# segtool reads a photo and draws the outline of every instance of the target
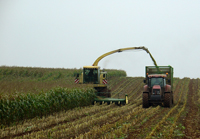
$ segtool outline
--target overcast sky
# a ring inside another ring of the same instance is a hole
[[[174,67],[174,76],[182,78],[185,77],[196,78],[200,78],[200,0],[55,0],[0,0],[0,66],[4,65],[9,66],[40,67],[61,68],[80,68],[86,65],[92,65],[95,60],[101,55],[110,51],[121,48],[143,46],[147,47],[155,59],[158,65],[170,65]],[[101,68],[126,70],[128,76],[144,76],[145,72],[145,65],[153,66],[153,63],[149,55],[144,51],[126,51],[128,52],[117,53],[106,57],[98,63]]]

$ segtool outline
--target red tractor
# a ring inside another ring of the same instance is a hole
[[[170,66],[146,66],[146,77],[144,81],[145,84],[143,94],[143,108],[147,108],[152,105],[155,104],[160,104],[165,106],[166,107],[171,107],[173,103],[173,68]]]

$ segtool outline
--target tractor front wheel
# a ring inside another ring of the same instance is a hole
[[[170,93],[165,93],[164,98],[164,105],[165,107],[169,107],[169,109],[172,105],[172,98]]]
[[[149,108],[149,103],[148,99],[149,95],[148,93],[143,93],[143,108]]]

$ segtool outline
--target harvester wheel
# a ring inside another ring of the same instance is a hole
[[[148,99],[149,94],[147,93],[143,93],[143,108],[149,108],[149,104]]]
[[[172,105],[172,98],[170,93],[165,93],[164,98],[164,105],[165,107],[169,107],[169,109]]]

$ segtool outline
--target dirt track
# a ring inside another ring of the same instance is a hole
[[[194,80],[193,78],[190,82],[189,87],[189,91],[187,107],[186,106],[187,113],[185,118],[183,122],[185,127],[186,127],[185,132],[185,138],[200,138],[200,114],[199,105],[198,101],[199,97],[197,93],[198,91],[199,80]]]

